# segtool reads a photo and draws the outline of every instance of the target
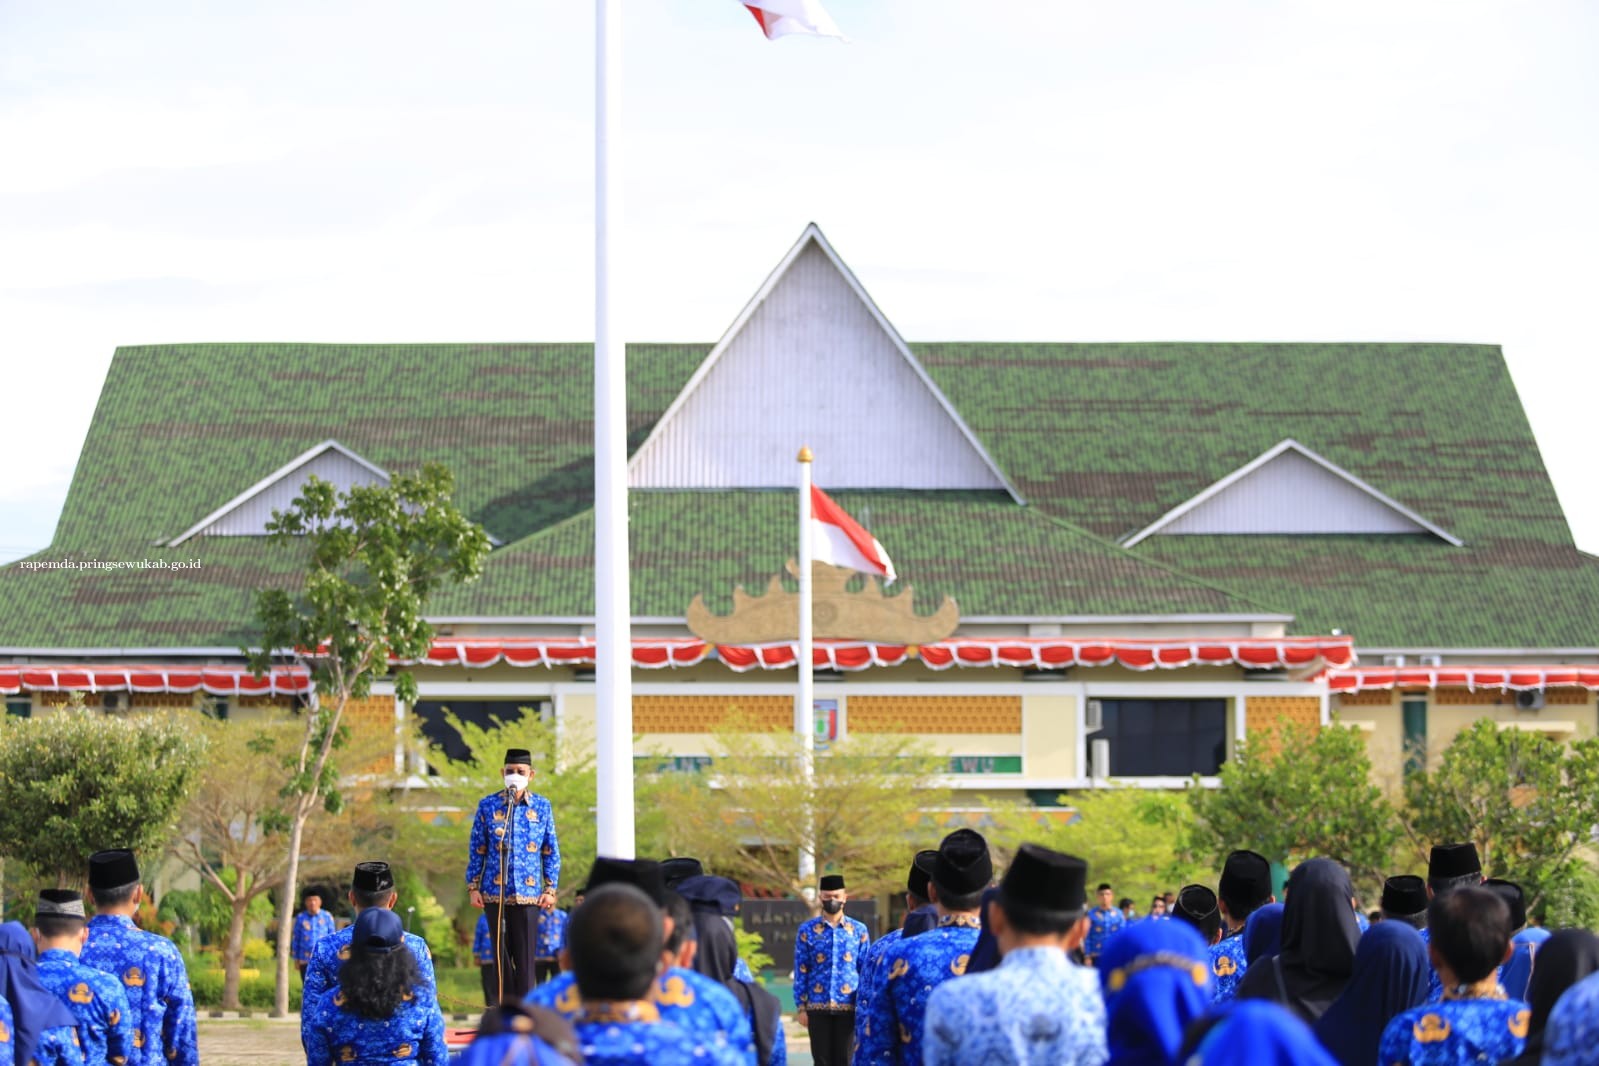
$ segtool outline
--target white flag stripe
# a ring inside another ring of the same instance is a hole
[[[816,35],[844,39],[844,35],[818,0],[737,0],[744,6],[758,13],[766,35],[770,39],[792,34]]]
[[[884,565],[866,557],[852,541],[845,531],[836,525],[813,518],[809,521],[814,560],[867,573],[884,576],[891,584],[897,577],[892,561],[877,540],[873,537],[873,544]]]

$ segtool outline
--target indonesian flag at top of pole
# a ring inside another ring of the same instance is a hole
[[[886,583],[892,583],[897,577],[893,562],[880,543],[822,490],[812,484],[809,529],[813,560],[887,578]]]
[[[818,0],[739,0],[753,15],[769,40],[791,34],[823,36],[845,39],[842,33]]]

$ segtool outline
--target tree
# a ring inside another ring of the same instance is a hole
[[[187,708],[146,714],[109,714],[84,708],[80,699],[60,711],[26,719],[8,718],[0,726],[0,853],[23,861],[59,886],[83,886],[90,854],[109,847],[129,847],[149,862],[170,837],[180,808],[197,785],[206,748],[203,736],[194,728],[197,715]]]
[[[284,761],[294,753],[304,728],[287,716],[255,723],[206,720],[205,731],[209,756],[201,784],[183,810],[182,835],[172,844],[172,855],[199,874],[209,890],[203,901],[209,909],[214,896],[224,917],[218,930],[224,971],[222,1007],[239,1008],[239,980],[243,957],[245,925],[267,901],[267,893],[281,885],[288,858],[284,837],[287,827],[281,794]],[[342,816],[308,822],[303,844],[312,854],[345,857],[358,824],[347,809]],[[391,738],[364,738],[356,760],[389,750]]]
[[[1143,907],[1151,896],[1191,883],[1215,884],[1216,869],[1188,859],[1184,848],[1194,829],[1194,813],[1184,794],[1119,787],[1074,793],[1060,798],[1076,809],[1070,822],[1048,818],[1049,810],[1029,805],[987,801],[995,825],[986,832],[998,861],[1007,863],[1021,843],[1035,843],[1085,859],[1093,883],[1109,882],[1119,894],[1132,897]]]
[[[1393,807],[1370,779],[1371,768],[1364,741],[1357,731],[1334,726],[1311,733],[1292,723],[1282,723],[1264,736],[1238,742],[1234,757],[1221,766],[1219,789],[1204,789],[1195,781],[1187,792],[1197,821],[1191,843],[1196,856],[1212,861],[1217,870],[1229,851],[1242,848],[1258,851],[1269,860],[1287,865],[1310,857],[1330,857],[1344,863],[1357,883],[1370,887],[1381,884],[1401,832]]]
[[[562,857],[561,897],[568,898],[581,888],[595,857],[597,829],[593,814],[596,801],[596,779],[592,738],[575,732],[570,725],[560,729],[528,708],[519,708],[520,719],[487,727],[462,719],[446,706],[442,715],[444,723],[459,735],[468,752],[463,758],[452,758],[441,745],[430,746],[428,759],[436,771],[425,794],[406,797],[406,803],[462,812],[469,818],[484,795],[502,790],[503,753],[510,747],[526,747],[530,752],[535,775],[528,787],[551,801]],[[397,846],[413,865],[464,886],[469,825],[404,819]]]
[[[909,859],[919,847],[932,846],[916,836],[925,808],[944,801],[936,779],[947,767],[919,738],[904,734],[854,734],[816,754],[814,778],[807,784],[802,768],[800,740],[789,732],[758,732],[736,719],[718,729],[711,746],[712,766],[699,773],[660,773],[640,789],[641,808],[664,815],[646,819],[640,830],[653,855],[695,854],[714,872],[761,888],[801,897],[809,886],[798,879],[799,830],[804,810],[814,811],[817,871],[847,870],[852,892],[879,893],[902,884]]]
[[[1580,849],[1591,841],[1594,827],[1599,824],[1599,738],[1588,738],[1566,745],[1540,733],[1500,728],[1494,721],[1483,718],[1458,734],[1432,770],[1415,772],[1405,780],[1405,827],[1420,863],[1435,842],[1472,840],[1477,846],[1486,872],[1522,883],[1528,895],[1530,909],[1552,892],[1577,883]]]
[[[306,660],[315,685],[298,749],[286,762],[291,776],[280,792],[287,804],[288,854],[279,904],[275,1014],[282,1017],[288,1010],[289,942],[306,821],[319,807],[336,814],[343,802],[332,754],[348,735],[341,721],[349,700],[367,697],[375,680],[389,675],[392,662],[420,661],[431,647],[434,631],[422,616],[428,599],[446,582],[467,582],[478,578],[491,544],[482,528],[468,519],[452,502],[453,476],[440,464],[426,464],[418,474],[395,474],[389,484],[359,485],[343,491],[313,476],[287,511],[275,511],[267,526],[272,544],[286,547],[304,541],[308,559],[304,585],[296,594],[280,587],[257,590],[256,618],[261,630],[261,646],[244,650],[257,677],[265,673],[282,653]],[[393,673],[395,698],[414,703],[417,684],[408,669]]]

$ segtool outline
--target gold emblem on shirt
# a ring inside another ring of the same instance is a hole
[[[136,1048],[144,1048],[145,1039],[143,1031],[136,1028],[133,1032],[133,1043]]]
[[[690,1007],[695,1001],[696,997],[683,978],[674,976],[665,978],[658,982],[653,997],[658,1005]]]
[[[409,1043],[405,1043],[396,1048],[394,1052],[394,1057],[398,1059],[403,1059],[409,1057],[412,1053],[412,1047]]]
[[[344,1062],[351,1062],[355,1061],[355,1049],[349,1045],[345,1045],[340,1048],[340,1060]]]
[[[1214,974],[1221,977],[1233,976],[1237,971],[1236,962],[1230,956],[1222,955],[1215,960],[1213,968]]]
[[[109,1023],[111,1026],[115,1026],[120,1022],[121,1016],[120,1011],[116,1010],[111,1010],[108,1017]]]
[[[1509,1029],[1513,1036],[1523,1039],[1528,1035],[1530,1019],[1530,1010],[1520,1010],[1508,1022]]]
[[[346,946],[337,953],[337,957],[341,960],[348,960],[351,956],[350,948]]]
[[[1436,1013],[1429,1013],[1422,1016],[1413,1026],[1413,1038],[1420,1043],[1426,1044],[1444,1041],[1451,1035],[1452,1029],[1451,1024]]]
[[[963,975],[969,962],[969,954],[962,954],[955,958],[950,965],[950,969],[953,975]]]
[[[72,1003],[81,1004],[88,1004],[93,1002],[94,997],[92,992],[86,984],[80,982],[72,987],[68,994],[68,998]]]
[[[909,1044],[911,1041],[911,1035],[904,1025],[900,1024],[898,1027],[900,1041],[905,1044]]]
[[[137,967],[131,967],[123,974],[123,981],[126,986],[131,987],[143,987],[145,984],[145,979],[141,970]]]
[[[890,980],[896,979],[907,973],[909,969],[908,961],[903,958],[895,960],[889,975]]]
[[[556,1010],[564,1015],[575,1013],[581,1006],[581,998],[580,993],[575,983],[566,988],[558,997],[555,1004]]]

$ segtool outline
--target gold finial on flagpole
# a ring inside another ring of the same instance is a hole
[[[809,446],[802,446],[798,454],[797,461],[801,463],[811,463],[813,460],[813,455]]]

